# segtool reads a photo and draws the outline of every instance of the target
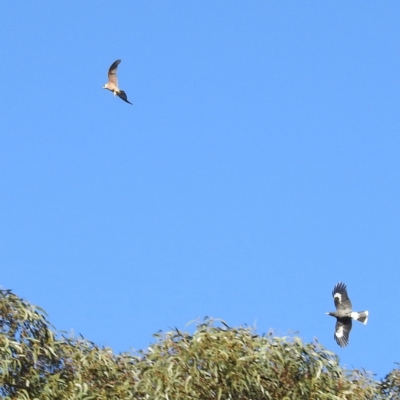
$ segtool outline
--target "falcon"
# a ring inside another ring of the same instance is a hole
[[[122,90],[118,88],[117,69],[118,66],[121,62],[121,60],[116,60],[111,66],[109,69],[108,73],[108,77],[109,81],[102,88],[107,89],[113,92],[115,97],[116,96],[117,96],[127,103],[132,104],[132,103],[128,101],[126,93]]]
[[[335,285],[332,293],[336,310],[335,312],[329,312],[325,314],[335,317],[337,320],[335,327],[334,337],[337,343],[341,347],[346,347],[349,342],[349,336],[352,326],[352,320],[356,320],[361,322],[366,325],[368,321],[369,311],[356,312],[352,311],[352,304],[348,296],[346,285],[340,282]]]

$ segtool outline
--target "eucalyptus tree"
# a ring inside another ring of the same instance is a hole
[[[309,400],[330,399],[362,400],[399,399],[400,378],[399,370],[393,370],[383,382],[377,382],[365,371],[345,370],[340,366],[338,357],[315,341],[311,343],[303,343],[299,337],[277,337],[271,332],[265,335],[257,335],[253,329],[246,327],[229,327],[222,321],[207,319],[198,323],[191,332],[183,332],[177,329],[155,334],[153,343],[146,349],[131,353],[114,354],[110,348],[99,346],[81,337],[71,337],[55,330],[42,309],[32,305],[9,291],[0,290],[0,398],[7,399],[70,400],[83,399],[191,400],[226,400],[305,399]]]

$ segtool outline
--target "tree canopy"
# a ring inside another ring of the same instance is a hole
[[[18,297],[10,291],[0,290],[0,396],[5,399],[99,399],[180,400],[187,399],[210,400],[241,399],[245,400],[278,399],[344,399],[349,400],[376,399],[400,399],[400,369],[395,369],[381,382],[375,382],[370,374],[357,370],[346,370],[340,366],[338,357],[317,342],[303,343],[299,337],[277,337],[271,332],[261,336],[249,327],[229,327],[225,322],[207,318],[198,323],[193,333],[176,330],[156,333],[154,342],[146,349],[131,353],[114,354],[110,348],[99,346],[83,338],[71,337],[56,331],[48,321],[45,312]]]

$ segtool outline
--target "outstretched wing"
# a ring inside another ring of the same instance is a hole
[[[334,337],[337,343],[340,347],[346,347],[348,344],[349,340],[349,336],[352,326],[352,322],[351,318],[338,318],[335,327],[335,332]]]
[[[351,312],[352,308],[352,304],[348,296],[346,286],[344,283],[340,282],[336,284],[332,293],[332,294],[334,298],[334,303],[337,310],[341,310]]]
[[[118,66],[121,62],[121,60],[116,60],[111,66],[109,69],[108,74],[109,83],[113,83],[116,87],[118,87],[117,72],[117,68]]]
[[[132,103],[128,101],[127,96],[125,92],[121,90],[120,89],[117,93],[118,98],[119,97],[126,102],[130,104],[132,104]]]

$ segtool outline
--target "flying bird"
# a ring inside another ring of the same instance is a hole
[[[337,320],[335,327],[334,337],[337,343],[341,347],[347,347],[349,340],[349,336],[352,326],[352,321],[353,319],[361,322],[367,324],[369,312],[368,311],[356,312],[352,311],[352,304],[348,296],[346,285],[340,282],[335,285],[332,293],[336,310],[335,312],[329,312],[325,314],[335,317]]]
[[[117,96],[127,103],[132,104],[132,103],[128,101],[126,93],[122,90],[118,88],[117,69],[118,66],[121,62],[121,60],[116,60],[111,66],[109,69],[108,73],[108,77],[109,81],[102,88],[107,89],[113,92],[115,97],[116,96]]]

